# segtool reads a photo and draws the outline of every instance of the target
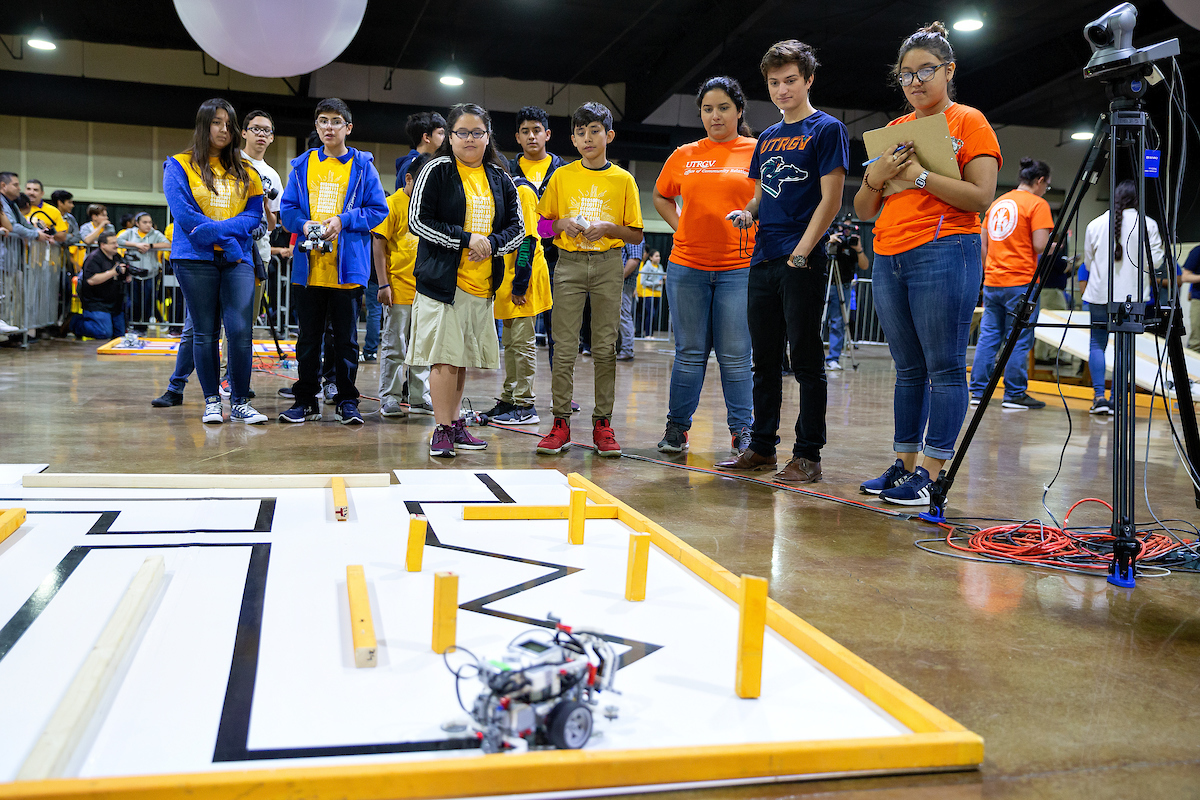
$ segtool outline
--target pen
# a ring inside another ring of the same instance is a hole
[[[868,166],[881,158],[885,154],[880,154],[880,155],[870,159],[862,163],[862,166]],[[894,152],[898,152],[903,149],[904,145],[898,145]]]

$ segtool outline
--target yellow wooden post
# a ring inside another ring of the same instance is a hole
[[[571,488],[568,515],[568,539],[570,544],[580,545],[584,544],[584,530],[586,518],[586,509],[587,495],[585,490],[581,489]]]
[[[364,570],[361,565],[348,565],[346,571],[355,665],[357,667],[375,667],[377,662],[377,642],[374,630]]]
[[[340,522],[344,522],[348,520],[348,503],[345,479],[341,477],[333,477],[331,483],[335,518]]]
[[[761,691],[762,659],[765,632],[768,586],[767,579],[744,574],[741,579],[736,684],[736,694],[742,698],[759,698]]]
[[[456,639],[456,625],[458,582],[458,575],[451,572],[439,572],[435,574],[434,588],[432,650],[440,655],[454,647]]]
[[[641,601],[645,600],[649,549],[651,536],[647,533],[632,533],[629,538],[625,599],[629,601]]]
[[[410,572],[420,572],[422,568],[424,546],[427,534],[427,519],[423,516],[411,513],[408,536],[406,558],[406,570]]]
[[[26,510],[23,508],[10,508],[0,512],[0,542],[2,542],[18,529],[24,522],[26,518]]]

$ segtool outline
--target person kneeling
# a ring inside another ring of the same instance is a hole
[[[504,255],[516,251],[526,236],[517,191],[490,137],[490,116],[476,104],[459,104],[452,109],[446,122],[450,134],[417,178],[410,204],[410,230],[420,239],[415,267],[416,295],[412,310],[412,340],[406,363],[413,367],[431,366],[430,391],[436,424],[429,451],[432,457],[455,457],[457,448],[482,451],[488,444],[467,432],[460,412],[467,368],[498,369],[499,349],[493,318],[493,298],[504,277]]]
[[[79,295],[82,306],[82,314],[69,317],[63,328],[81,338],[85,336],[97,339],[108,339],[123,336],[125,332],[124,305],[124,284],[132,280],[130,274],[114,260],[119,246],[114,235],[105,233],[98,236],[99,247],[84,262],[78,286]]]

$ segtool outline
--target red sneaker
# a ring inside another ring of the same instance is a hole
[[[559,454],[570,447],[570,429],[568,420],[556,417],[553,424],[552,431],[538,442],[537,450],[538,454]]]
[[[600,419],[595,423],[593,433],[593,441],[596,447],[596,454],[602,457],[619,457],[622,453],[608,419]]]

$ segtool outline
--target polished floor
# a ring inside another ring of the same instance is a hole
[[[350,429],[329,421],[293,426],[201,425],[199,388],[192,383],[180,408],[153,410],[148,402],[163,391],[173,363],[159,359],[95,357],[96,343],[34,342],[27,350],[0,348],[0,462],[48,462],[54,471],[190,472],[373,471],[394,469],[551,468],[584,473],[733,571],[769,577],[773,597],[986,739],[986,760],[980,772],[781,784],[680,793],[708,800],[833,795],[870,800],[988,798],[1200,798],[1200,575],[1143,578],[1132,592],[1111,587],[1101,578],[955,560],[923,553],[913,541],[940,535],[938,529],[805,495],[634,459],[603,460],[578,447],[559,457],[537,456],[533,435],[485,429],[489,450],[442,462],[427,457],[430,417],[385,420],[368,413],[366,426]],[[1044,501],[1059,520],[1076,499],[1111,495],[1111,420],[1089,417],[1082,400],[1037,411],[1004,411],[994,400],[951,497],[948,516],[1047,520],[1042,491],[1063,465]],[[890,463],[892,368],[885,349],[863,347],[859,370],[831,373],[823,493],[859,500],[858,482],[878,474]],[[619,365],[614,427],[626,453],[659,459],[654,445],[662,434],[671,363],[667,342],[642,342],[635,361]],[[1163,416],[1152,419],[1147,460],[1144,422],[1137,444],[1150,506],[1159,517],[1200,521],[1188,480],[1172,445]],[[688,453],[675,462],[707,468],[729,451],[716,362],[712,362]],[[591,362],[582,357],[577,368],[577,441],[590,440]],[[260,372],[254,376],[258,409],[272,416],[288,405],[274,394],[285,378]],[[473,372],[466,387],[477,408],[489,407],[500,383],[499,373]],[[537,385],[543,430],[548,429],[549,373],[542,350]],[[1082,525],[1106,523],[1104,508],[1088,503],[1071,517]],[[370,394],[378,369],[371,363],[360,370],[359,386]],[[783,417],[794,418],[797,390],[788,384]]]

